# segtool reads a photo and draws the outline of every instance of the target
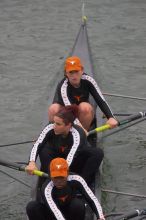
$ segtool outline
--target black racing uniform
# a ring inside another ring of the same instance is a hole
[[[55,95],[53,101],[53,103],[57,103],[64,106],[68,105],[75,104],[79,105],[81,102],[88,102],[89,104],[89,98],[90,94],[92,95],[95,101],[107,118],[114,117],[112,112],[101,92],[95,80],[90,76],[85,73],[82,76],[80,84],[81,85],[77,88],[73,87],[70,83],[68,79],[69,78],[63,78],[61,82],[58,85],[56,89]]]
[[[65,138],[61,135],[56,135],[54,132],[54,124],[50,123],[50,124],[46,126],[33,146],[32,151],[31,149],[30,157],[29,161],[36,161],[38,154],[40,159],[41,165],[41,170],[44,172],[48,173],[48,168],[51,161],[53,159],[57,157],[61,157],[67,160],[68,164],[70,167],[70,171],[73,172],[80,174],[88,183],[92,182],[94,175],[98,169],[103,158],[103,153],[102,149],[98,148],[93,148],[88,144],[86,135],[84,131],[80,126],[76,125],[72,126],[67,136]]]
[[[69,175],[67,181],[67,185],[62,189],[57,189],[54,185],[52,181],[47,180],[44,184],[42,188],[42,199],[43,197],[42,203],[34,202],[36,201],[30,202],[27,206],[27,214],[29,218],[29,220],[44,220],[48,219],[53,220],[57,219],[58,220],[84,220],[85,216],[85,201],[89,205],[97,217],[97,219],[100,218],[104,219],[104,218],[101,206],[97,199],[84,180],[81,176],[77,175]],[[81,198],[77,197],[77,191],[78,193],[79,191],[82,196]],[[41,218],[38,217],[40,216]]]

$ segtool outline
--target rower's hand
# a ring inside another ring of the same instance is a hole
[[[109,118],[106,123],[107,124],[111,127],[109,128],[113,128],[117,126],[118,126],[118,121],[114,118]]]
[[[26,166],[25,170],[26,170],[28,174],[33,175],[33,171],[36,170],[38,170],[36,163],[34,161],[30,161],[28,165]]]

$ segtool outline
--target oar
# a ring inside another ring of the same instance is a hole
[[[131,211],[133,212],[128,212],[128,213],[121,216],[115,219],[118,220],[126,220],[134,218],[138,216],[142,216],[146,215],[146,209],[140,210],[136,209],[138,210]],[[143,219],[145,218],[141,218],[139,219]]]
[[[142,100],[146,101],[146,98],[140,97],[130,96],[119,94],[107,93],[103,93],[103,95],[108,96],[118,97],[131,99]]]
[[[142,122],[145,120],[146,120],[146,117],[142,118],[133,122],[134,123],[127,124],[126,126],[118,127],[118,128],[111,131],[107,134],[103,135],[101,136],[103,137],[99,138],[98,142],[100,142],[104,139],[112,135],[117,133],[130,127]]]
[[[26,172],[26,165],[22,165],[12,162],[6,161],[2,159],[0,159],[0,165],[14,169],[19,171],[23,171]],[[49,178],[49,175],[48,174],[43,172],[39,170],[35,170],[34,169],[33,174],[38,176],[41,177]]]
[[[146,117],[146,112],[140,112],[136,114],[134,114],[118,122],[118,126],[119,126],[129,123],[133,121],[141,118]],[[110,129],[110,125],[106,124],[100,127],[96,128],[95,129],[88,132],[88,136],[97,132],[100,132]]]
[[[19,145],[26,144],[35,142],[35,140],[32,140],[30,141],[19,142],[8,144],[4,144],[0,145],[0,147],[5,147]]]
[[[20,183],[24,185],[29,188],[31,188],[28,184],[17,178],[12,175],[11,175],[8,173],[2,170],[0,170],[0,174],[1,173],[7,176]]]

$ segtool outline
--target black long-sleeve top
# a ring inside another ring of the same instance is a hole
[[[36,161],[38,155],[42,148],[46,147],[48,148],[50,153],[56,157],[61,157],[67,160],[69,166],[70,166],[74,158],[74,156],[76,156],[78,152],[88,145],[87,142],[87,138],[84,131],[83,130],[80,126],[76,125],[72,126],[67,136],[65,137],[64,137],[61,135],[56,135],[54,132],[54,124],[51,123],[45,127],[38,138],[33,147],[31,151],[29,161]]]
[[[85,200],[89,205],[98,218],[96,219],[100,218],[104,219],[104,218],[101,206],[98,200],[93,193],[86,183],[83,178],[78,175],[69,175],[67,181],[67,185],[62,189],[57,189],[54,185],[52,181],[48,181],[48,179],[44,184],[42,188],[42,198],[43,196],[45,202],[48,207],[53,213],[57,220],[65,220],[65,219],[61,211],[61,208],[65,209],[68,205],[72,199],[72,198],[76,197],[76,193],[79,192],[81,193]]]
[[[70,83],[68,79],[69,78],[65,78],[60,82],[59,82],[58,86],[57,86],[54,98],[53,103],[57,103],[64,106],[74,104],[79,104],[82,102],[89,102],[89,95],[91,94],[95,100],[95,101],[107,118],[114,117],[112,112],[110,108],[102,94],[95,80],[90,76],[85,73],[82,76],[80,83],[80,86],[77,88],[73,87]]]

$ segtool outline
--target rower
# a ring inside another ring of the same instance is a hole
[[[111,128],[115,127],[118,125],[118,121],[115,119],[111,110],[104,98],[97,84],[93,78],[87,74],[83,72],[84,69],[80,59],[81,58],[74,56],[70,57],[68,57],[65,62],[64,71],[65,69],[65,76],[57,86],[53,102],[54,103],[50,106],[48,111],[49,121],[53,121],[54,115],[60,110],[62,106],[70,105],[76,103],[79,107],[79,114],[78,118],[83,127],[88,131],[94,118],[95,113],[94,110],[93,106],[89,103],[89,95],[91,94],[93,97],[95,101],[108,120],[107,119],[107,124],[109,124]]]
[[[26,169],[29,174],[33,174],[33,170],[37,169],[36,162],[35,164],[38,154],[40,159],[41,165],[41,170],[44,172],[48,172],[48,165],[50,164],[51,160],[57,157],[61,157],[67,160],[70,167],[70,171],[80,174],[86,181],[89,185],[94,179],[94,177],[102,161],[104,155],[102,148],[95,148],[89,145],[87,141],[87,137],[83,129],[79,126],[74,124],[74,120],[78,117],[78,106],[74,104],[75,105],[65,106],[54,116],[54,122],[47,125],[42,132],[33,146],[30,154],[29,163]]]
[[[56,158],[51,161],[49,168],[50,172],[51,181],[47,179],[43,185],[41,190],[42,194],[42,201],[33,201],[29,202],[26,208],[27,214],[30,220],[47,220],[45,219],[53,220],[57,219],[58,220],[85,220],[85,202],[89,202],[88,203],[92,210],[96,214],[97,219],[104,220],[103,212],[100,204],[98,200],[88,186],[82,177],[74,174],[70,175],[69,170],[68,164],[66,160],[62,158]],[[83,197],[77,197],[76,192],[79,191]]]

